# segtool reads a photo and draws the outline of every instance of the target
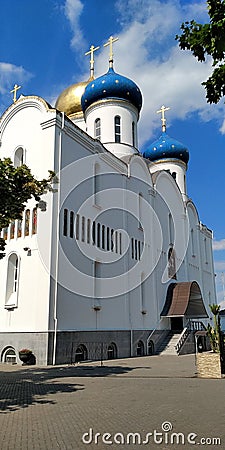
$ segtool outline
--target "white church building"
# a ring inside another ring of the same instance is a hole
[[[22,348],[32,349],[38,365],[59,364],[88,359],[126,357],[151,354],[159,351],[166,339],[176,333],[176,352],[193,351],[193,330],[201,328],[210,318],[209,304],[216,302],[215,281],[212,251],[212,232],[200,222],[197,210],[187,193],[186,180],[189,152],[185,146],[166,133],[165,106],[160,109],[162,116],[162,131],[160,137],[141,154],[138,147],[138,122],[142,104],[142,94],[135,82],[114,71],[112,53],[112,38],[110,38],[109,71],[98,78],[94,78],[93,65],[93,53],[95,49],[91,47],[91,75],[88,81],[69,86],[58,98],[55,108],[38,96],[19,96],[0,117],[0,158],[10,157],[17,167],[25,162],[37,179],[46,178],[50,169],[57,174],[52,191],[45,193],[38,205],[34,199],[29,200],[24,211],[23,220],[16,220],[0,233],[7,240],[6,255],[0,262],[0,357],[2,362],[12,361],[19,362],[18,353]]]

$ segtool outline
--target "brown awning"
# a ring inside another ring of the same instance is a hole
[[[181,317],[185,316],[189,318],[207,318],[208,316],[203,300],[200,287],[196,281],[191,282],[171,283],[168,288],[167,293],[166,301],[162,312],[160,317]]]

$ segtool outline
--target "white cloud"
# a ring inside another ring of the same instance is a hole
[[[221,272],[225,271],[225,261],[216,261],[215,260],[214,265],[216,272]]]
[[[167,116],[169,126],[173,119],[184,119],[191,114],[197,112],[201,120],[208,121],[214,118],[218,119],[224,115],[225,108],[222,102],[217,105],[208,105],[205,98],[205,90],[201,85],[202,81],[206,80],[212,71],[210,58],[204,63],[200,63],[187,51],[181,51],[175,39],[175,35],[180,33],[180,26],[182,22],[193,18],[197,21],[206,20],[207,16],[206,3],[204,1],[182,6],[179,0],[168,0],[167,2],[160,0],[123,0],[115,3],[119,13],[118,19],[122,27],[122,32],[118,35],[119,43],[115,45],[115,70],[135,80],[143,92],[144,104],[139,129],[139,143],[142,147],[151,137],[156,128],[160,129],[160,119],[155,113],[163,103],[172,108]],[[107,70],[106,53],[102,48],[100,53],[96,57],[96,76]]]
[[[26,70],[21,66],[17,66],[9,63],[4,62],[0,62],[0,96],[4,95],[3,99],[1,101],[0,113],[3,112],[8,103],[8,99],[13,96],[10,92],[15,84],[19,84],[22,86],[30,80],[34,76]],[[19,95],[24,91],[21,89],[18,94]],[[9,94],[7,96],[4,94]]]
[[[69,21],[73,36],[71,40],[71,47],[75,49],[83,49],[83,48],[86,44],[85,45],[85,41],[80,25],[80,17],[82,13],[84,7],[81,1],[79,0],[65,0],[64,9],[65,14],[67,18]]]
[[[215,240],[213,242],[213,248],[214,252],[216,250],[225,250],[225,239],[220,239],[222,240],[217,240],[219,241]]]

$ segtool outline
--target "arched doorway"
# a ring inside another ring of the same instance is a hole
[[[149,356],[154,355],[154,344],[152,340],[149,340],[148,343],[147,348],[148,346],[148,354]]]
[[[77,347],[75,355],[75,362],[79,362],[87,360],[88,352],[87,353],[87,348],[82,344],[81,344]]]
[[[10,364],[16,364],[16,360],[17,360],[15,349],[12,347],[7,347],[7,348],[3,350],[1,360],[3,363]]]
[[[110,343],[107,349],[107,358],[110,359],[116,359],[117,357],[117,348],[115,343]]]
[[[137,356],[144,356],[144,345],[143,341],[140,340],[137,345]]]

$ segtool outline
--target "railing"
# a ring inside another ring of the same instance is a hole
[[[179,353],[187,338],[190,334],[192,332],[201,331],[206,330],[206,328],[202,321],[189,320],[186,327],[184,329],[180,336],[179,340],[176,345],[175,348],[178,354],[180,354]]]
[[[178,354],[185,342],[190,333],[190,329],[187,325],[187,327],[185,327],[181,334],[180,338],[179,339],[179,340],[175,346],[175,349]]]

